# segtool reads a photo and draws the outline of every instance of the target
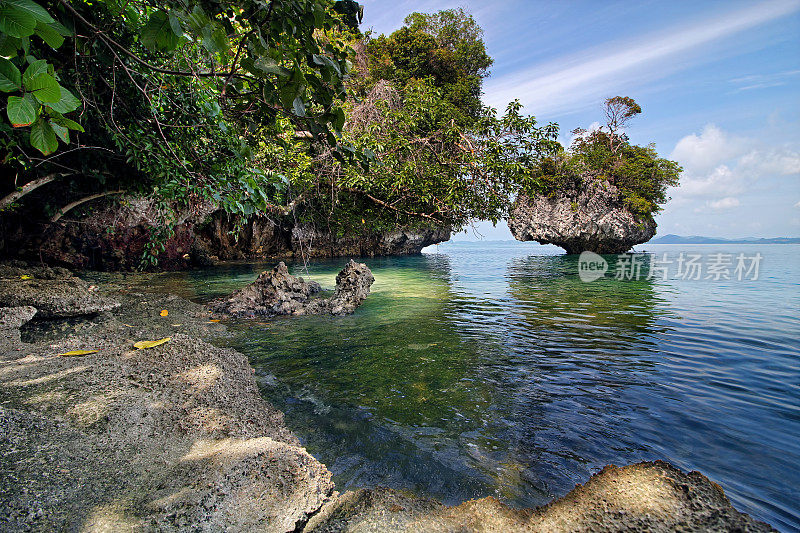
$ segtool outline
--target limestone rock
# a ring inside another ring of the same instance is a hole
[[[310,519],[304,532],[329,533],[345,531],[416,531],[439,532],[464,531],[549,532],[617,532],[622,531],[685,532],[726,531],[757,532],[775,531],[769,526],[735,510],[720,487],[698,472],[685,473],[665,461],[639,463],[622,467],[608,466],[563,497],[537,509],[513,509],[491,497],[468,501],[451,508],[433,500],[418,498],[385,488],[361,489],[346,493],[330,501]]]
[[[360,306],[370,293],[370,288],[374,281],[374,277],[368,267],[362,263],[357,263],[351,259],[345,267],[336,277],[336,287],[334,296],[329,299],[320,299],[313,301],[309,312],[316,314],[323,314],[327,312],[334,315],[341,315],[352,314],[358,306]]]
[[[62,318],[95,314],[113,309],[119,306],[118,302],[97,293],[94,287],[79,278],[73,277],[67,269],[43,267],[12,266],[4,265],[0,270],[0,307],[10,307],[31,306],[37,309],[36,318]]]
[[[553,197],[544,194],[533,197],[521,194],[512,209],[508,222],[509,228],[516,239],[522,241],[534,240],[542,244],[554,244],[563,248],[571,255],[587,251],[603,254],[615,254],[627,252],[633,245],[647,242],[656,232],[656,223],[652,218],[642,219],[630,212],[624,205],[620,194],[616,187],[600,179],[587,178],[585,186],[578,191]]]
[[[374,279],[370,270],[365,264],[358,264],[351,260],[348,264],[337,276],[335,294],[330,298],[313,297],[322,290],[317,282],[304,282],[303,278],[290,275],[287,266],[282,261],[271,271],[265,271],[251,284],[236,291],[227,298],[212,303],[210,307],[213,312],[243,317],[285,315],[326,314],[342,315],[351,313],[366,299]]]
[[[20,342],[20,327],[32,319],[37,312],[36,308],[29,306],[23,306],[21,307],[4,307],[0,308],[0,349],[7,348]]]

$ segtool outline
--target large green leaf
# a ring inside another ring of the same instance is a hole
[[[58,140],[56,135],[50,124],[40,118],[32,125],[30,136],[30,141],[31,145],[45,155],[48,155],[56,151],[58,147]]]
[[[171,51],[175,49],[180,41],[180,37],[174,32],[171,25],[169,16],[163,12],[159,11],[152,14],[143,28],[141,32],[141,42],[148,48],[155,51]]]
[[[20,11],[28,14],[37,21],[45,23],[51,23],[55,21],[44,8],[31,0],[3,0],[3,4],[14,8]]]
[[[65,117],[59,115],[52,118],[52,122],[69,129],[81,132],[85,131],[83,127],[78,123]]]
[[[229,44],[228,37],[223,28],[219,24],[214,21],[212,21],[202,29],[202,45],[209,51],[213,53],[227,53]]]
[[[11,36],[6,34],[0,33],[0,56],[9,57],[17,54],[17,50],[21,47],[21,42],[20,38]]]
[[[26,37],[32,35],[38,21],[31,14],[8,3],[4,2],[0,4],[0,33],[4,33],[12,37]]]
[[[35,31],[35,34],[41,38],[46,43],[54,49],[58,49],[64,42],[64,36],[52,26],[38,21]]]
[[[9,120],[14,127],[18,127],[27,126],[31,124],[36,120],[37,110],[28,98],[13,96],[9,96],[7,104],[7,113]]]
[[[57,81],[51,76],[45,73],[41,73],[36,76],[25,86],[26,90],[33,94],[41,103],[50,103],[59,102],[61,95],[61,88]]]
[[[19,90],[21,87],[21,74],[18,68],[10,61],[4,58],[0,58],[0,91],[5,92],[11,92]]]
[[[51,109],[59,113],[67,113],[75,110],[81,105],[81,101],[70,92],[70,91],[59,85],[60,93],[60,97],[56,102],[47,103],[47,106]]]
[[[69,131],[67,127],[58,124],[52,120],[48,123],[54,132],[64,143],[69,144]]]
[[[48,72],[48,66],[47,61],[42,59],[43,60],[33,60],[25,71],[23,75],[22,81],[23,85],[27,86],[37,75]]]
[[[277,61],[268,56],[263,56],[256,59],[254,63],[255,67],[261,71],[267,73],[275,74],[282,77],[289,77],[292,72],[291,70],[279,65]]]

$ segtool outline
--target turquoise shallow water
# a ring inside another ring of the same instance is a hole
[[[266,397],[286,413],[286,420],[310,451],[334,472],[339,489],[387,484],[454,503],[491,494],[515,506],[539,505],[563,494],[608,463],[623,464],[646,459],[665,459],[684,469],[700,471],[720,483],[738,508],[783,530],[800,529],[800,247],[792,245],[752,246],[645,246],[636,248],[675,259],[679,253],[702,254],[707,267],[709,253],[762,255],[758,280],[668,279],[619,280],[609,276],[590,283],[579,281],[577,259],[534,243],[490,242],[482,243],[447,243],[416,257],[363,259],[377,278],[371,295],[354,316],[284,318],[261,322],[228,322],[234,334],[227,342],[250,356]],[[267,265],[237,265],[168,277],[182,285],[188,295],[202,302],[248,283]],[[331,287],[344,259],[292,267],[292,271]]]

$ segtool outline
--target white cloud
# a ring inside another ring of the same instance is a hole
[[[795,204],[794,205],[795,208],[800,208],[800,201],[799,201]]]
[[[747,141],[732,137],[713,124],[707,124],[700,135],[692,133],[679,140],[669,158],[680,162],[686,172],[693,174],[699,174],[709,172],[722,162],[741,154]]]
[[[788,176],[800,174],[800,152],[795,151],[785,148],[775,148],[767,150],[753,150],[743,156],[739,159],[739,164],[743,170],[750,172],[756,175],[763,175],[772,174],[782,176]]]
[[[740,77],[730,80],[731,83],[738,86],[735,92],[781,86],[786,84],[790,79],[800,75],[800,70],[789,70],[771,74],[759,74]]]
[[[708,124],[700,134],[690,134],[679,140],[669,157],[679,162],[684,168],[679,187],[670,192],[679,202],[692,198],[731,197],[752,189],[758,184],[773,179],[800,175],[800,152],[788,146],[770,147],[761,146],[758,140],[732,136],[714,125]],[[714,208],[709,202],[704,206]]]
[[[799,10],[800,4],[795,0],[773,0],[735,11],[725,16],[718,16],[690,25],[683,24],[657,34],[645,35],[631,42],[616,42],[609,46],[586,50],[576,56],[559,58],[553,61],[489,81],[486,87],[487,102],[494,107],[504,108],[506,103],[516,98],[538,115],[572,111],[590,105],[627,84],[658,79],[709,58],[698,53],[698,47]]]
[[[740,202],[737,198],[733,197],[727,197],[717,200],[708,202],[708,207],[715,210],[728,209],[739,206]]]

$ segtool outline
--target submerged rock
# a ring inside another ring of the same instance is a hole
[[[234,292],[230,297],[212,303],[210,307],[213,312],[243,317],[284,315],[329,314],[340,315],[352,313],[366,299],[374,279],[370,270],[364,263],[359,264],[351,260],[337,276],[335,294],[330,298],[312,298],[322,290],[317,282],[307,282],[301,277],[291,276],[285,263],[281,262],[271,271],[265,271],[251,284]]]
[[[119,302],[97,293],[94,287],[80,279],[72,276],[68,270],[62,268],[36,267],[17,264],[5,264],[0,267],[0,307],[8,307],[31,306],[37,309],[36,318],[62,318],[96,314],[119,307]]]
[[[554,244],[565,249],[569,255],[588,251],[603,254],[615,254],[627,252],[633,245],[646,242],[653,237],[656,231],[656,222],[651,218],[640,218],[627,209],[617,188],[603,180],[589,178],[579,191],[553,196],[542,194],[531,197],[521,193],[512,209],[508,222],[509,228],[516,239],[522,241],[536,241],[542,244]]]

